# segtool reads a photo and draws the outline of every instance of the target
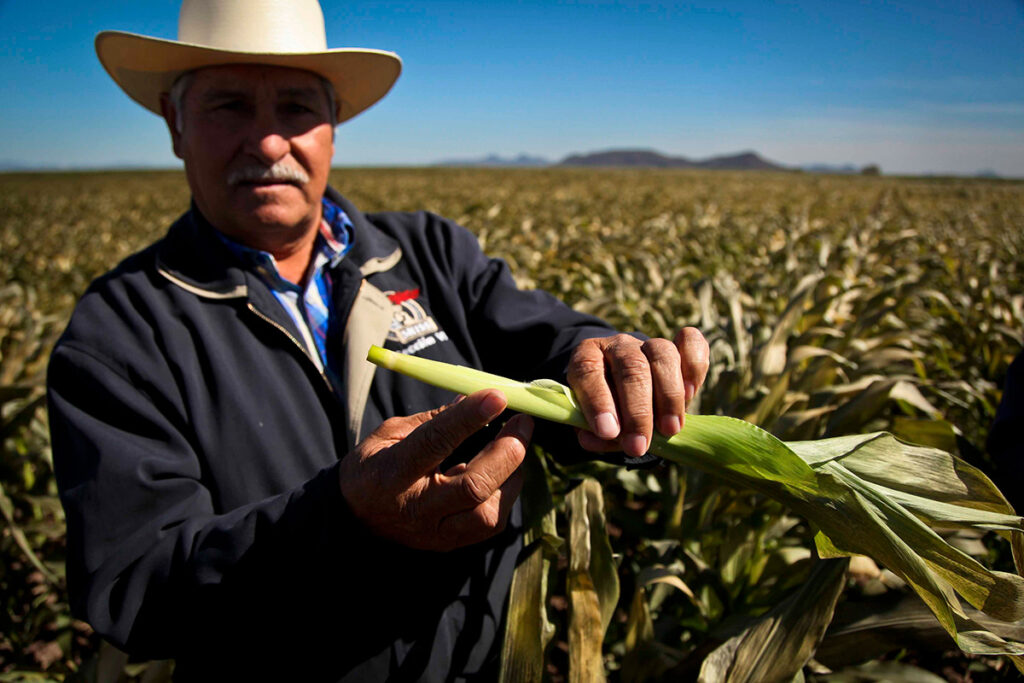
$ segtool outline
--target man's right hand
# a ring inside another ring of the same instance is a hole
[[[388,419],[341,461],[340,488],[352,512],[375,534],[413,548],[444,551],[480,542],[502,531],[522,486],[521,464],[534,427],[531,417],[518,415],[509,420],[495,439],[470,461],[442,472],[439,465],[468,437],[502,414],[508,402],[500,390],[483,390],[447,407],[410,416]]]

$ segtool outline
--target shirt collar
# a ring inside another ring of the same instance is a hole
[[[334,268],[351,248],[354,241],[352,221],[343,209],[325,197],[322,200],[322,216],[311,259],[311,266],[314,271],[319,270],[325,263]],[[287,280],[280,275],[273,254],[246,246],[216,231],[217,235],[242,263],[252,268],[272,289],[285,290],[302,290],[299,286]]]

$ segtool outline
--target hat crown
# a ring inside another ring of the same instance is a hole
[[[324,20],[318,0],[184,0],[179,17],[178,41],[223,50],[259,53],[303,53],[325,51],[327,47]]]

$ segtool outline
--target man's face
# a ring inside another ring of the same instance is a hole
[[[320,200],[325,190],[334,149],[330,105],[319,78],[307,71],[260,65],[231,65],[199,69],[182,100],[181,131],[177,130],[174,106],[166,99],[163,112],[171,130],[175,154],[184,160],[187,178],[197,206],[210,223],[233,239],[260,248],[300,239],[319,224],[321,207]]]

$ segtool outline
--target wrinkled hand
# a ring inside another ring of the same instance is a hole
[[[683,328],[676,336],[674,343],[666,339],[640,340],[625,334],[585,340],[574,351],[568,369],[568,382],[576,394],[592,431],[579,430],[579,443],[588,450],[599,452],[621,450],[631,457],[641,457],[649,448],[655,425],[661,434],[671,437],[683,427],[685,407],[703,383],[709,367],[709,345],[697,328]]]
[[[416,549],[449,550],[485,540],[502,531],[522,486],[521,465],[533,428],[532,418],[519,414],[508,421],[496,438],[471,460],[441,473],[439,466],[465,439],[501,414],[508,402],[498,390],[482,390],[459,402],[440,409],[387,420],[341,461],[340,486],[351,511],[375,534]]]

